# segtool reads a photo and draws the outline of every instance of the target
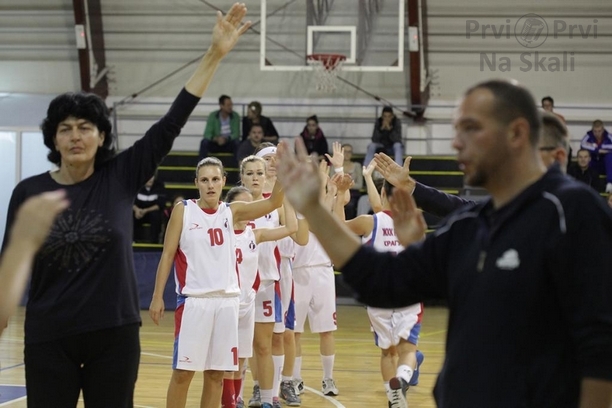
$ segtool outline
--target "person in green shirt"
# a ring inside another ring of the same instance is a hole
[[[211,153],[217,153],[222,152],[235,153],[236,148],[240,139],[240,117],[237,113],[233,111],[233,104],[230,96],[224,95],[219,96],[219,110],[211,112],[208,118],[202,141],[201,141],[199,153],[199,159],[206,157]]]

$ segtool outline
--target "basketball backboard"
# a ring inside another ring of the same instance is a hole
[[[313,68],[306,63],[306,56],[314,54],[341,54],[347,57],[342,69],[349,72],[400,72],[404,70],[404,36],[405,4],[403,0],[261,0],[260,70],[265,71],[309,71]]]

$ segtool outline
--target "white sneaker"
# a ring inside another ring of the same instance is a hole
[[[322,393],[325,395],[329,395],[336,396],[340,393],[339,392],[335,384],[335,381],[331,378],[327,378],[322,380]]]
[[[293,379],[293,383],[295,390],[295,394],[299,396],[300,395],[304,393],[304,381],[301,379]]]
[[[612,193],[612,183],[607,183],[605,190],[606,193]]]
[[[394,377],[389,381],[390,391],[389,398],[390,400],[389,407],[394,408],[408,408],[406,397],[406,393],[408,388],[408,384],[403,379],[398,377]]]

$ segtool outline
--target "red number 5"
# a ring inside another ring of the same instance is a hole
[[[266,300],[268,301],[263,301],[264,315],[265,316],[267,317],[272,316],[273,310],[272,305],[272,301],[270,300]]]

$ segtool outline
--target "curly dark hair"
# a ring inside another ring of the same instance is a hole
[[[116,151],[113,146],[114,136],[112,133],[112,125],[110,119],[110,113],[104,101],[98,95],[82,92],[74,93],[70,92],[58,96],[50,102],[47,112],[47,116],[41,124],[44,143],[50,150],[47,156],[49,161],[59,166],[61,163],[61,154],[56,150],[54,141],[56,136],[58,125],[70,116],[79,119],[84,119],[94,124],[101,133],[103,132],[105,136],[103,144],[97,151],[95,158],[95,167],[97,168],[103,163],[115,156]]]

